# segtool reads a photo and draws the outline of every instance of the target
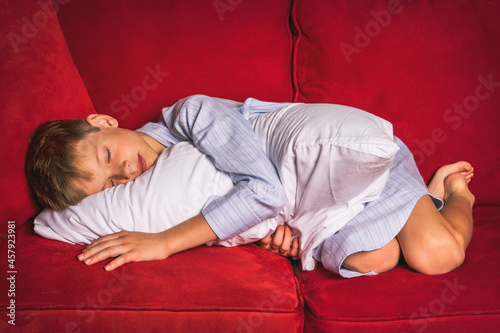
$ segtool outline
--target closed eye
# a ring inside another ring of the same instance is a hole
[[[109,149],[107,148],[106,147],[108,159],[108,164],[110,163],[111,159],[111,153]],[[114,187],[116,185],[113,179],[110,180],[111,186],[112,187]]]

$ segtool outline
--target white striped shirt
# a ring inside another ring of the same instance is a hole
[[[170,107],[163,108],[160,120],[156,123],[148,123],[136,131],[149,135],[167,147],[182,141],[190,141],[202,152],[211,157],[215,166],[220,170],[227,172],[235,185],[232,190],[223,196],[211,196],[201,212],[214,232],[222,240],[230,238],[250,228],[263,220],[274,216],[281,211],[286,201],[285,193],[275,168],[264,151],[261,143],[252,129],[250,120],[259,114],[281,109],[291,103],[277,103],[263,102],[250,98],[243,103],[200,95],[194,95],[181,100]]]

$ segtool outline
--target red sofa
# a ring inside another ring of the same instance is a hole
[[[301,332],[497,332],[500,326],[500,190],[500,164],[498,144],[500,137],[500,7],[499,1],[431,0],[348,1],[344,0],[275,0],[133,1],[61,0],[2,0],[0,7],[1,28],[0,49],[0,107],[3,167],[1,178],[1,251],[0,332]],[[22,171],[28,133],[39,123],[51,119],[82,117],[95,111],[115,116],[124,127],[133,129],[147,121],[157,120],[161,108],[183,97],[198,93],[237,100],[249,97],[272,101],[325,102],[351,105],[374,113],[394,123],[395,133],[408,144],[426,181],[440,165],[462,159],[472,162],[476,171],[470,187],[476,196],[474,234],[463,265],[451,273],[429,277],[414,272],[403,263],[390,272],[372,277],[342,279],[319,267],[310,273],[301,271],[298,264],[251,245],[234,248],[200,247],[161,261],[129,264],[113,272],[104,272],[102,264],[87,267],[75,259],[83,247],[45,240],[33,233],[32,219],[40,209],[32,196]]]

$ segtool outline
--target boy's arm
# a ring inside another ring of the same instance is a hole
[[[79,260],[84,262],[88,265],[94,264],[111,257],[117,257],[104,268],[109,271],[129,262],[134,262],[160,260],[167,258],[174,254],[206,243],[217,239],[216,235],[210,227],[204,217],[200,214],[168,230],[158,233],[149,233],[124,231],[101,237],[84,249],[82,253],[78,257]]]
[[[162,121],[158,123],[149,123],[137,131],[147,134],[166,145],[173,144],[183,141],[191,141],[201,151],[210,157],[218,169],[229,173],[235,185],[225,196],[211,197],[201,212],[211,228],[220,239],[226,239],[236,235],[248,229],[263,220],[274,216],[282,210],[286,200],[285,191],[280,181],[276,170],[265,153],[261,143],[254,132],[249,121],[244,118],[240,112],[241,103],[216,99],[205,96],[196,95],[181,100],[171,107],[163,109]]]
[[[110,271],[129,262],[151,261],[165,259],[172,255],[217,239],[216,235],[201,214],[200,214],[168,230],[158,233],[149,233],[124,231],[101,237],[83,250],[78,259],[89,265],[94,264],[111,257],[117,257],[105,266],[105,270]],[[292,239],[292,229],[287,225],[280,225],[274,233],[255,243],[270,252],[295,259],[299,259],[299,238]]]

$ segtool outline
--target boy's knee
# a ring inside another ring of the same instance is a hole
[[[363,274],[371,272],[379,273],[383,273],[393,269],[398,263],[400,259],[400,248],[398,243],[395,239],[383,247],[377,250],[355,253],[349,256],[344,260],[343,265],[346,268]]]
[[[405,255],[405,259],[410,267],[418,272],[428,275],[433,275],[444,274],[457,268],[465,261],[465,251],[461,245],[452,237],[428,237],[423,247],[412,252],[412,255]]]

